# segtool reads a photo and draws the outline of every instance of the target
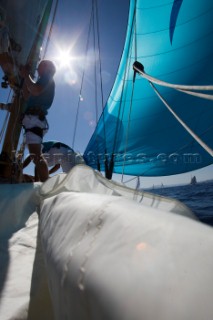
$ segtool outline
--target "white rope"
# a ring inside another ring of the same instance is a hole
[[[152,83],[150,81],[150,85],[151,85],[158,96],[168,109],[174,116],[178,121],[190,134],[209,154],[213,157],[213,150],[200,139],[186,124],[185,122],[181,120],[178,116],[171,108],[158,91]]]
[[[209,100],[213,100],[213,95],[203,94],[205,93],[200,93],[192,91],[184,90],[177,89],[178,91],[188,94],[201,98]]]
[[[190,86],[186,85],[172,84],[158,79],[151,76],[150,76],[135,66],[134,65],[134,70],[135,70],[146,79],[153,83],[164,86],[172,88],[179,90],[201,90],[208,91],[213,90],[213,85],[203,86]]]

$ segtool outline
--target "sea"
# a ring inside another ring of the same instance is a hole
[[[201,221],[209,225],[213,226],[213,180],[207,180],[209,181],[199,182],[193,185],[189,184],[188,185],[176,186],[167,187],[162,185],[161,187],[152,189],[151,192],[164,196],[167,196],[179,200],[190,208],[197,217]]]

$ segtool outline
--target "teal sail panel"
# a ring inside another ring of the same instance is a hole
[[[94,132],[85,151],[84,156],[86,163],[96,169],[105,170],[106,160],[108,164],[112,159],[113,172],[141,176],[162,176],[182,173],[198,169],[213,163],[212,153],[207,151],[213,149],[213,100],[205,99],[157,84],[153,87],[147,79],[138,74],[134,74],[133,65],[135,61],[139,61],[144,67],[145,73],[168,83],[190,86],[209,86],[213,84],[213,0],[196,1],[192,0],[131,0],[130,5],[129,17],[125,44],[120,64],[113,88]],[[190,134],[168,109],[156,93],[155,89],[177,115],[208,148],[206,149]],[[213,91],[204,91],[205,94],[211,95]]]

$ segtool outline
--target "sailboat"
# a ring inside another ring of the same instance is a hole
[[[193,185],[197,184],[197,181],[196,176],[193,176],[191,179],[190,184]]]
[[[116,319],[128,320],[211,319],[213,312],[211,299],[213,292],[213,280],[212,275],[213,259],[210,254],[213,244],[212,228],[199,222],[191,210],[178,201],[127,187],[121,183],[113,181],[113,173],[141,176],[152,176],[171,175],[191,171],[211,164],[213,142],[211,81],[213,68],[212,57],[213,52],[212,33],[213,6],[211,0],[198,1],[130,0],[126,40],[115,83],[93,134],[84,152],[86,165],[75,166],[68,174],[57,174],[43,183],[19,183],[19,168],[17,149],[21,128],[17,118],[22,109],[22,101],[19,93],[22,79],[19,79],[17,68],[22,64],[28,63],[34,71],[41,54],[40,48],[48,28],[48,20],[53,22],[58,3],[50,0],[28,1],[1,0],[0,5],[7,39],[18,50],[12,50],[11,44],[4,53],[7,63],[12,61],[10,68],[0,60],[4,73],[3,86],[10,86],[14,92],[10,114],[1,155],[0,214],[1,260],[0,281],[0,319]],[[29,20],[22,20],[24,14]]]

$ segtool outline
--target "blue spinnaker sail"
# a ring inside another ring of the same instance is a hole
[[[177,174],[205,167],[213,162],[212,153],[207,152],[213,148],[213,100],[205,99],[157,84],[153,87],[147,79],[136,73],[134,78],[133,64],[136,60],[143,64],[146,74],[171,84],[206,86],[213,85],[213,0],[136,0],[131,0],[126,40],[115,83],[93,135],[85,151],[84,156],[88,165],[103,170],[106,162],[112,161],[115,173],[121,173],[129,175],[160,176]],[[168,109],[156,93],[155,89],[177,115],[208,148],[208,151],[190,134]],[[212,91],[204,91],[205,94],[211,95]]]

